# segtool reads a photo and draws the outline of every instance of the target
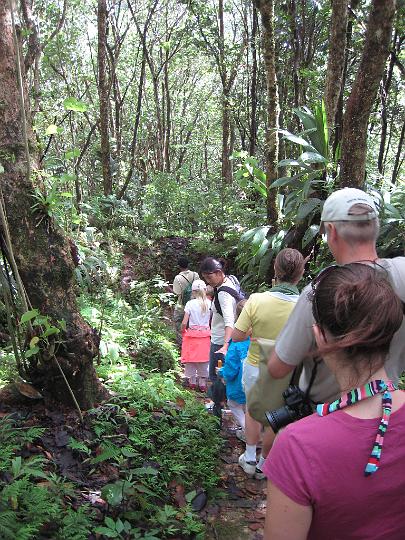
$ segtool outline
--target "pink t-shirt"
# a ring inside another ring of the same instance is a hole
[[[388,429],[385,436],[380,465],[377,472],[368,477],[364,477],[364,471],[377,431],[380,419],[357,419],[340,410],[324,417],[314,414],[286,427],[277,438],[263,469],[267,477],[286,495],[298,504],[313,507],[313,517],[308,536],[310,540],[405,540],[405,405],[391,415]]]

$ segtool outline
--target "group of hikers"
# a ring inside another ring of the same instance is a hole
[[[238,463],[247,475],[268,479],[265,540],[306,539],[404,539],[405,533],[405,393],[398,389],[399,377],[405,369],[405,257],[379,258],[376,249],[379,227],[378,210],[372,197],[360,189],[344,188],[333,193],[325,201],[321,217],[321,228],[336,263],[326,268],[299,293],[297,286],[304,274],[306,260],[298,250],[287,248],[279,251],[274,263],[275,282],[269,290],[246,298],[237,279],[227,274],[221,261],[211,257],[202,260],[198,273],[189,270],[187,258],[179,259],[180,271],[174,280],[173,290],[178,299],[174,316],[182,351],[181,360],[191,387],[203,390],[220,380],[226,384],[227,404],[240,428],[235,434],[247,443]],[[261,440],[261,452],[256,453]]]

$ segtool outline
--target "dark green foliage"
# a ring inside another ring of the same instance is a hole
[[[138,369],[145,369],[149,371],[159,371],[160,373],[164,373],[168,371],[178,369],[179,365],[178,358],[178,353],[174,344],[162,337],[161,337],[159,342],[152,336],[149,338],[143,339],[140,346],[135,355],[135,364]]]
[[[72,485],[52,473],[48,474],[45,470],[45,459],[40,456],[24,459],[19,456],[14,457],[16,450],[36,440],[45,430],[41,428],[33,427],[26,429],[21,428],[12,419],[5,417],[0,424],[0,471],[6,476],[0,476],[0,537],[5,540],[29,540],[39,538],[42,530],[52,531],[52,537],[56,540],[64,540],[68,538],[75,540],[86,540],[91,529],[92,521],[87,506],[82,506],[77,512],[66,503],[65,497],[73,494]]]

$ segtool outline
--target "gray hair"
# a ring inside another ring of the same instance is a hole
[[[380,227],[378,218],[377,218],[365,221],[347,221],[325,222],[325,225],[329,223],[333,223],[339,236],[346,242],[354,245],[358,245],[372,242],[375,243],[379,235]],[[350,210],[350,215],[364,215],[370,213],[370,206],[363,204],[355,204]]]

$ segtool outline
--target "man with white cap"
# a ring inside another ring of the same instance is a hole
[[[326,235],[329,248],[335,259],[336,263],[341,265],[358,262],[371,265],[385,273],[393,288],[400,299],[405,303],[405,257],[398,257],[391,259],[379,259],[376,250],[376,242],[379,232],[378,214],[373,198],[361,190],[353,188],[345,188],[332,193],[325,201],[321,217],[321,229]],[[304,391],[310,386],[311,376],[315,376],[310,388],[309,396],[313,401],[320,402],[334,400],[340,393],[335,378],[323,362],[317,363],[308,354],[316,348],[311,325],[316,324],[313,318],[311,304],[308,294],[312,288],[309,284],[302,292],[295,308],[278,338],[268,365],[270,374],[275,378],[282,378],[303,362],[303,369],[299,383],[300,389]],[[385,370],[395,383],[405,369],[405,321],[392,340]]]

